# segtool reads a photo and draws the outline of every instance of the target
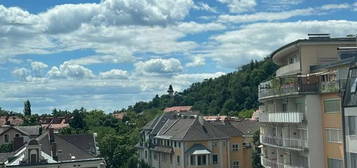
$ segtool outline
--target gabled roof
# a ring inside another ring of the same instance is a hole
[[[16,129],[17,127],[17,129],[22,131],[26,133],[31,136],[36,136],[40,135],[40,130],[41,126],[37,125],[38,126],[15,126]]]
[[[86,134],[82,135],[76,135],[77,139],[78,138],[76,142],[74,142],[75,140],[75,136],[71,135],[60,135],[54,134],[55,140],[57,147],[57,151],[61,151],[62,152],[57,152],[58,158],[59,161],[72,160],[72,156],[75,156],[76,159],[86,159],[95,158],[96,156],[92,153],[87,150],[89,149],[95,149],[94,140],[94,139],[93,135]],[[49,134],[48,132],[38,138],[42,151],[50,155],[51,155],[51,145],[49,141]]]
[[[231,122],[231,124],[239,130],[245,135],[249,135],[254,134],[254,132],[259,130],[259,122],[258,122],[255,120],[243,119],[245,120],[235,121]]]
[[[180,112],[191,111],[192,107],[193,106],[175,106],[171,107],[168,107],[164,109],[164,112]]]

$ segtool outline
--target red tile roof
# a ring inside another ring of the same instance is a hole
[[[120,112],[122,113],[115,113],[114,112],[113,117],[117,119],[122,120],[126,114],[127,113]]]
[[[173,111],[178,112],[186,112],[191,111],[192,107],[193,106],[174,106],[172,107],[168,107],[164,109],[164,112],[175,112]]]
[[[21,117],[15,116],[0,116],[0,126],[5,125],[7,120],[8,121],[9,121],[11,125],[19,126],[19,125],[23,124],[23,119]]]

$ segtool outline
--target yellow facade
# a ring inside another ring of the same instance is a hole
[[[321,107],[322,111],[321,113],[323,121],[323,127],[322,133],[323,131],[323,136],[324,142],[323,140],[324,146],[324,157],[325,167],[327,168],[328,166],[328,158],[335,159],[343,160],[344,154],[343,145],[342,140],[340,143],[334,142],[329,142],[329,139],[327,131],[329,129],[340,129],[342,132],[342,115],[341,110],[338,112],[329,113],[325,112],[324,105],[324,101],[326,100],[337,99],[335,100],[341,99],[338,93],[332,93],[330,94],[321,94]]]

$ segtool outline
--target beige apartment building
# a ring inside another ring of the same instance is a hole
[[[348,47],[356,45],[355,38],[332,38],[325,34],[310,34],[308,39],[304,39],[298,40],[281,47],[271,54],[273,61],[281,67],[277,70],[276,75],[272,80],[261,83],[259,87],[259,100],[262,104],[260,108],[261,112],[259,119],[261,126],[261,133],[260,140],[263,145],[261,162],[264,167],[315,168],[339,168],[343,166],[344,153],[342,124],[341,93],[346,82],[348,69],[348,62],[344,58],[340,56],[338,48],[343,47]]]
[[[137,146],[139,158],[155,168],[251,168],[252,164],[253,136],[254,130],[258,130],[257,121],[247,120],[242,121],[230,120],[220,120],[210,121],[206,120],[197,113],[190,111],[179,112],[175,111],[169,111],[156,118],[147,124],[142,130],[140,143]]]

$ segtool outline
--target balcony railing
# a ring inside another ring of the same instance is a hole
[[[269,122],[286,123],[300,123],[303,121],[304,117],[304,113],[298,112],[281,112],[279,113],[260,113],[259,118],[259,122]]]
[[[283,163],[280,163],[276,161],[278,160],[273,160],[266,158],[262,157],[261,160],[261,162],[264,167],[277,168],[307,168],[303,166],[296,166]]]
[[[302,150],[308,147],[307,142],[307,141],[302,139],[288,138],[274,137],[264,136],[260,136],[260,140],[262,144],[271,145],[283,148],[288,148],[298,150]]]
[[[318,76],[312,76],[308,77],[298,77],[280,78],[276,78],[270,81],[261,83],[259,86],[259,99],[263,99],[272,97],[289,95],[296,94],[307,93],[311,93],[318,92],[319,90],[319,80]]]
[[[300,62],[296,62],[296,63],[286,65],[279,68],[276,72],[276,76],[281,76],[295,74],[299,72],[300,72]]]

